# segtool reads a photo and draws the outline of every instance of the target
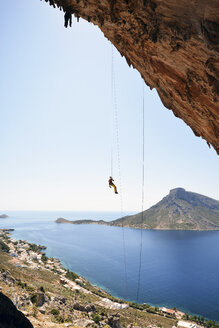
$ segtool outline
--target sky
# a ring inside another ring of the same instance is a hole
[[[145,190],[144,209],[153,205],[169,193],[170,189],[181,187],[219,200],[219,159],[214,149],[209,149],[204,139],[196,137],[188,126],[163,106],[156,91],[144,86],[139,73],[128,65],[114,47],[114,64],[117,100],[122,190],[120,186],[116,145],[113,135],[113,112],[111,82],[111,70],[112,46],[97,27],[81,19],[78,24],[74,18],[72,28],[64,28],[63,13],[43,1],[35,0],[1,1],[0,24],[1,50],[0,55],[0,159],[0,211],[15,210],[76,210],[99,211],[120,211],[122,195],[124,213],[141,210],[142,168],[142,105],[144,88],[145,114]],[[111,173],[111,150],[113,146],[113,176],[118,187],[119,195],[115,195],[108,185],[108,178]]]

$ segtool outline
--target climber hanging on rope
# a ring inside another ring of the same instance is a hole
[[[110,188],[113,187],[116,195],[117,193],[118,195],[117,188],[113,182],[114,182],[114,180],[110,175],[109,182],[109,186]]]
[[[67,9],[65,12],[64,17],[64,22],[65,20],[64,25],[67,29],[68,25],[71,27],[72,25],[72,13],[70,9]]]

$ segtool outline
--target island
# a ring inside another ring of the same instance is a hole
[[[68,220],[63,218],[59,218],[55,220],[55,223],[62,223],[77,224],[101,224],[106,225],[107,223],[106,221],[102,220],[78,220],[72,221],[74,220]]]
[[[1,214],[0,217],[1,218],[8,218],[9,216],[5,214]]]
[[[169,194],[156,204],[148,209],[137,214],[123,217],[109,222],[102,220],[79,220],[73,221],[60,218],[55,221],[57,223],[84,224],[99,224],[112,226],[136,228],[160,230],[193,230],[202,231],[219,230],[219,201],[213,199],[209,197],[193,192],[189,192],[182,188],[177,188],[170,190]]]

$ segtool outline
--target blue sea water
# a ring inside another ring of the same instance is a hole
[[[65,212],[6,212],[10,215],[9,219],[0,219],[0,228],[16,228],[12,235],[16,239],[22,239],[47,246],[46,255],[59,258],[65,267],[83,276],[93,283],[103,288],[116,297],[136,301],[139,260],[140,238],[141,231],[137,229],[113,227],[98,225],[79,225],[57,224],[53,221],[60,216],[70,219],[103,219],[108,220],[118,218],[119,213]],[[142,264],[139,303],[147,303],[158,306],[175,307],[191,314],[202,315],[207,318],[219,322],[219,231],[206,232],[190,231],[163,231],[143,230]],[[125,238],[128,289],[125,288],[123,233]]]

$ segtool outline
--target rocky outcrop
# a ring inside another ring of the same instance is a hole
[[[71,25],[71,15],[74,14],[77,18],[81,17],[98,26],[104,34],[116,47],[122,56],[126,57],[127,63],[137,69],[141,74],[147,85],[156,89],[163,103],[167,108],[172,110],[174,114],[184,120],[192,129],[196,136],[202,136],[219,154],[219,105],[218,101],[219,89],[219,83],[218,79],[219,73],[219,5],[218,0],[184,0],[180,1],[174,0],[163,1],[159,0],[104,0],[100,1],[92,0],[49,0],[50,5],[57,6],[65,11],[65,26]]]
[[[72,306],[74,310],[77,310],[83,312],[87,312],[87,313],[91,312],[95,312],[96,310],[95,306],[93,305],[95,304],[91,304],[83,305],[78,302],[74,302]]]
[[[94,321],[92,320],[87,319],[83,318],[79,319],[78,319],[73,322],[74,326],[74,327],[78,327],[83,328],[93,327]]]
[[[0,278],[5,284],[9,285],[13,285],[15,282],[15,280],[12,276],[8,271],[2,271],[4,272],[0,272]]]
[[[30,299],[32,303],[36,305],[37,307],[41,307],[42,306],[49,301],[48,297],[44,294],[46,293],[40,292],[34,292],[36,293],[32,294]]]
[[[0,292],[0,328],[33,328],[33,327],[29,320],[25,317],[23,313],[17,310],[15,306],[10,299]]]
[[[108,325],[113,328],[123,328],[120,323],[120,317],[117,313],[116,315],[113,315],[108,318]]]

